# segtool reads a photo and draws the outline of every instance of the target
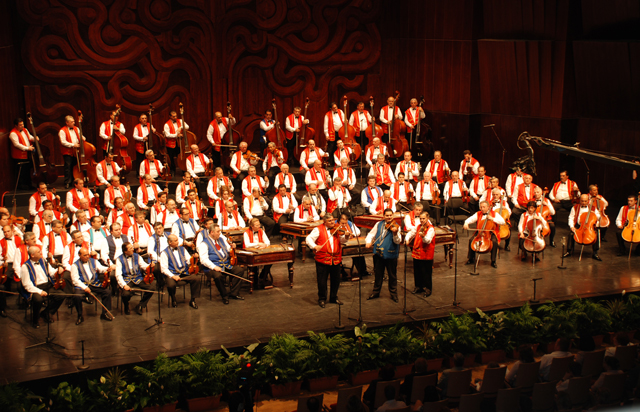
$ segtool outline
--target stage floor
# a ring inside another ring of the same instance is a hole
[[[199,348],[220,349],[220,344],[228,348],[266,341],[272,333],[287,332],[302,336],[308,331],[334,331],[339,322],[338,305],[329,304],[323,309],[318,306],[314,262],[309,253],[304,264],[299,258],[295,264],[294,288],[289,288],[285,264],[273,266],[275,288],[268,290],[257,290],[251,295],[243,289],[244,301],[231,300],[230,305],[224,305],[214,287],[213,300],[209,300],[209,291],[204,287],[198,311],[188,307],[181,289],[177,293],[179,304],[177,309],[167,309],[165,301],[162,307],[162,316],[165,322],[181,324],[177,326],[166,325],[146,331],[157,316],[157,301],[152,299],[147,313],[122,316],[113,302],[115,320],[110,322],[101,321],[93,305],[85,305],[85,323],[75,326],[76,315],[63,305],[59,312],[59,320],[51,325],[51,336],[67,349],[51,349],[45,346],[29,349],[24,347],[46,340],[47,327],[42,321],[40,329],[33,329],[25,320],[23,310],[17,309],[14,297],[9,297],[9,319],[0,318],[2,356],[0,362],[0,384],[74,373],[81,364],[81,339],[85,344],[86,362],[94,369],[153,359],[159,351],[174,356],[195,351]],[[557,268],[561,261],[561,248],[547,247],[542,260],[533,267],[530,260],[525,264],[516,256],[517,240],[514,236],[510,252],[501,251],[497,269],[491,268],[488,254],[480,257],[479,276],[470,276],[473,266],[465,266],[468,238],[466,234],[461,234],[457,273],[457,298],[460,302],[460,308],[443,307],[454,302],[454,269],[450,269],[444,261],[443,247],[437,247],[433,275],[433,295],[427,299],[407,293],[407,307],[411,316],[402,316],[403,298],[404,255],[399,260],[399,304],[390,299],[386,283],[379,299],[367,301],[366,297],[371,293],[373,279],[369,276],[362,281],[362,317],[371,326],[394,324],[400,321],[425,320],[446,316],[449,311],[457,312],[476,309],[493,310],[520,306],[534,295],[532,278],[543,278],[537,282],[537,296],[540,301],[572,299],[576,294],[582,297],[617,294],[623,290],[632,291],[640,290],[640,257],[615,257],[617,246],[614,233],[610,230],[600,252],[603,262],[592,260],[590,247],[586,247],[582,262],[578,261],[579,249],[572,258],[565,259],[566,271]],[[342,282],[338,296],[344,304],[340,313],[346,332],[352,329],[358,316],[358,282]],[[408,256],[407,281],[409,290],[413,290],[412,260]],[[565,226],[558,229],[556,244],[569,233]],[[372,257],[367,257],[367,264],[372,266]]]

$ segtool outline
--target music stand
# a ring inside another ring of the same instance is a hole
[[[457,273],[458,259],[457,261],[458,250],[459,238],[457,230],[457,222],[455,218],[455,210],[454,213],[454,232],[456,236],[456,243],[452,246],[455,252],[454,255],[454,295],[452,304],[438,307],[435,309],[440,309],[450,307],[459,308],[461,302],[457,301]],[[444,205],[445,207],[445,216],[446,214],[447,205],[446,201]]]
[[[398,313],[398,312],[387,313],[387,315],[400,315],[407,316],[416,322],[416,319],[409,314],[417,310],[415,308],[407,311],[407,279],[408,247],[405,241],[404,244],[404,283],[403,287],[404,291],[404,297],[403,308],[402,312]],[[416,233],[416,237],[420,234]]]
[[[152,328],[157,326],[159,328],[163,325],[176,326],[180,326],[179,324],[173,323],[165,323],[162,318],[161,315],[161,305],[162,307],[161,298],[162,293],[157,293],[158,299],[158,317],[154,319],[154,324],[153,324],[145,329],[145,331],[147,331]],[[160,287],[158,284],[158,288],[157,291],[159,292],[160,291]],[[160,272],[160,276],[164,276],[165,275]],[[159,261],[157,264],[159,265]]]
[[[371,321],[365,322],[362,316],[362,290],[361,285],[364,274],[359,273],[358,282],[358,308],[359,306],[358,318],[347,317],[349,318],[347,319],[356,321],[356,326],[367,323],[380,323],[380,321]],[[359,251],[360,253],[360,244],[358,239]],[[352,222],[355,228],[355,224],[352,217]]]
[[[28,346],[24,349],[28,349],[37,347],[45,345],[58,347],[61,349],[66,350],[66,347],[63,346],[54,342],[55,338],[56,337],[50,337],[50,322],[48,318],[52,315],[48,314],[46,321],[47,325],[47,335],[44,341]],[[47,309],[48,311],[50,295],[47,294]]]

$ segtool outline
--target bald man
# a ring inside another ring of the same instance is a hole
[[[167,235],[168,247],[160,254],[160,265],[161,271],[165,278],[167,289],[169,293],[172,307],[177,307],[176,296],[176,289],[177,285],[184,285],[188,283],[190,285],[191,297],[189,304],[192,308],[197,309],[196,298],[200,297],[200,291],[201,285],[199,273],[193,274],[189,274],[189,264],[191,256],[183,247],[179,245],[179,238],[175,235]]]

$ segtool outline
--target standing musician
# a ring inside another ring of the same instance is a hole
[[[411,228],[406,235],[405,240],[406,247],[412,246],[412,250],[414,281],[414,286],[413,294],[424,294],[424,298],[432,295],[432,278],[433,262],[435,247],[435,231],[434,227],[429,220],[429,216],[428,212],[420,212],[419,217],[420,223],[415,227]],[[416,206],[421,206],[418,202]]]
[[[365,105],[364,102],[359,102],[357,106],[357,110],[352,113],[349,119],[349,124],[354,127],[356,134],[359,137],[358,142],[364,149],[367,140],[365,132],[370,125],[372,121],[372,117],[368,111],[364,109]]]
[[[208,166],[211,161],[207,156],[200,152],[198,146],[194,144],[190,146],[191,154],[187,159],[186,163],[187,165],[187,170],[191,175],[199,193],[202,194],[206,193],[205,187],[206,171]],[[212,153],[219,153],[214,150]]]
[[[291,173],[289,173],[289,165],[285,163],[281,165],[281,172],[277,174],[274,180],[274,187],[278,187],[283,184],[284,184],[288,192],[295,196],[298,201],[300,201],[301,197],[297,195],[297,185],[295,179]]]
[[[511,198],[512,204],[514,205],[513,212],[516,218],[518,216],[526,211],[526,204],[533,199],[534,189],[538,186],[532,183],[532,176],[528,175],[524,175],[522,184],[518,185]]]
[[[376,176],[368,176],[367,181],[367,187],[362,190],[361,195],[361,204],[367,211],[373,205],[377,198],[383,196],[383,191],[380,187],[376,186]]]
[[[21,161],[24,165],[20,172],[19,188],[32,189],[30,179],[32,168],[32,162],[29,162],[29,153],[34,151],[35,147],[30,142],[34,142],[34,138],[24,126],[24,120],[20,118],[14,119],[14,126],[9,135],[10,140],[12,144],[11,149],[11,156],[17,163]]]
[[[327,153],[334,153],[336,150],[336,141],[340,139],[338,130],[343,127],[346,120],[345,113],[339,108],[335,102],[331,102],[330,109],[324,116],[324,133],[327,144]],[[334,159],[330,158],[331,166],[335,166]]]
[[[213,206],[215,200],[219,199],[220,193],[220,189],[225,185],[232,193],[234,189],[231,179],[224,175],[224,170],[220,167],[216,167],[214,173],[215,174],[209,181],[207,188],[207,194],[209,198],[209,205]],[[188,191],[188,189],[185,182],[185,187]],[[186,190],[184,190],[185,196],[186,194]]]
[[[262,229],[260,221],[255,218],[251,218],[248,225],[249,229],[243,233],[243,248],[252,248],[263,249],[271,245],[270,240],[264,229]],[[259,281],[262,283],[266,282],[272,266],[273,265],[270,264],[264,265],[258,277]],[[293,269],[293,264],[291,261],[288,265],[289,274],[292,275]],[[257,273],[257,268],[253,267],[247,267],[250,272]],[[259,282],[255,283],[259,285]]]
[[[274,142],[269,142],[267,149],[268,149],[265,158],[263,162],[263,170],[266,176],[268,181],[273,181],[280,172],[280,165],[284,164],[284,160],[282,156],[282,152],[278,150]],[[273,185],[273,191],[275,192],[277,186]]]
[[[133,243],[134,250],[139,254],[143,256],[147,255],[147,247],[150,237],[153,236],[154,230],[150,223],[145,218],[145,213],[142,211],[137,211],[135,214],[136,223],[129,227],[127,234],[128,237]]]
[[[125,316],[130,314],[129,303],[133,294],[131,289],[150,291],[156,290],[156,281],[154,280],[149,283],[144,282],[145,272],[150,265],[154,268],[153,263],[147,264],[140,255],[134,251],[134,246],[130,243],[124,243],[122,247],[122,255],[117,259],[115,267],[115,276],[119,286],[122,290],[122,299]],[[139,304],[134,308],[138,315],[142,315],[144,309],[153,295],[151,292],[144,292],[141,297]]]
[[[215,117],[210,124],[207,131],[207,138],[213,147],[211,156],[214,163],[214,165],[222,165],[221,158],[221,150],[222,138],[227,132],[229,128],[236,124],[236,119],[229,113],[228,117],[224,118],[221,112],[215,112]]]
[[[139,176],[142,180],[145,175],[150,175],[153,179],[157,179],[164,170],[164,166],[159,160],[155,159],[155,153],[151,150],[146,150],[145,155],[146,159],[141,162],[139,168]]]
[[[92,192],[88,189],[84,187],[84,180],[78,178],[74,180],[74,189],[68,190],[66,197],[66,207],[69,212],[74,213],[78,210],[79,206],[79,201],[84,198],[90,201],[94,196]]]
[[[234,230],[240,230],[246,227],[245,221],[244,220],[237,210],[237,204],[231,201],[226,201],[224,214],[222,212],[221,219],[221,226],[223,231]]]
[[[100,319],[113,322],[113,318],[106,312],[111,310],[112,295],[107,287],[103,286],[105,277],[110,277],[109,273],[115,269],[114,265],[108,267],[104,266],[90,255],[88,248],[84,246],[78,250],[78,257],[69,268],[71,281],[75,288],[74,293],[74,301],[78,316],[76,325],[80,325],[84,321],[83,314],[83,302],[86,302],[87,294],[93,295],[101,299],[102,305],[104,305]],[[103,279],[99,274],[105,274]],[[128,309],[127,305],[124,306]]]
[[[70,230],[76,229],[83,232],[88,231],[91,225],[88,218],[100,215],[96,213],[91,216],[88,215],[91,212],[80,209],[74,214],[74,219],[75,219],[74,223],[70,226]],[[96,211],[92,207],[91,210]]]
[[[130,196],[131,194],[130,190],[127,187],[120,184],[120,177],[117,175],[115,175],[110,178],[110,184],[103,190],[103,194],[104,206],[108,209],[115,209],[114,201],[116,198],[120,198],[124,199],[125,196]]]
[[[463,207],[463,197],[466,192],[468,192],[468,189],[463,181],[458,178],[458,172],[454,170],[451,174],[451,180],[447,181],[444,187],[444,199],[447,207],[450,211],[454,211],[459,208]]]
[[[74,180],[73,173],[73,167],[78,163],[75,155],[80,145],[79,135],[80,136],[79,130],[75,125],[75,121],[73,116],[66,116],[65,119],[66,125],[60,129],[58,135],[62,146],[61,148],[61,152],[64,162],[64,178],[65,188],[69,189]],[[83,141],[87,141],[86,140],[83,135]]]
[[[355,224],[349,220],[349,216],[344,213],[340,215],[338,224],[341,228],[345,229],[345,236],[348,238],[360,236],[361,232],[359,228]],[[363,277],[372,275],[367,271],[366,260],[364,256],[352,256],[353,265],[356,269],[358,273],[359,277]],[[350,279],[346,272],[343,265],[341,270],[343,279]],[[358,280],[356,279],[351,277],[351,280]],[[363,248],[365,246],[363,242],[362,244]]]
[[[235,152],[231,158],[230,162],[230,166],[233,171],[233,177],[238,180],[236,182],[242,183],[247,176],[251,165],[255,166],[257,164],[257,160],[251,159],[248,155],[248,146],[246,142],[242,142],[238,145],[239,150]]]
[[[264,195],[269,185],[269,181],[264,179],[263,177],[257,175],[256,166],[250,166],[248,171],[249,175],[243,180],[241,186],[242,190],[243,198],[250,197],[254,189],[258,189],[260,194],[260,195]]]
[[[183,174],[183,181],[179,183],[176,187],[175,199],[178,204],[183,204],[187,197],[187,192],[192,189],[198,190],[192,178],[191,174],[187,170]],[[212,200],[211,194],[208,195],[211,202],[211,198]],[[211,186],[211,182],[209,182],[209,186]]]
[[[215,203],[215,212],[214,216],[220,216],[225,213],[225,208],[226,202],[230,202],[234,204],[236,210],[238,208],[238,204],[234,199],[232,193],[228,188],[223,186],[220,190],[220,197]]]
[[[54,216],[53,211],[49,210],[45,210],[42,215],[42,219],[37,223],[33,225],[33,232],[36,236],[39,241],[42,242],[45,236],[51,231],[52,227],[52,223],[54,220]]]
[[[273,113],[271,109],[267,109],[265,112],[265,117],[260,123],[260,152],[262,153],[266,149],[268,142],[266,137],[266,133],[271,130],[275,127],[275,120],[273,120]]]
[[[589,186],[589,194],[590,202],[593,198],[592,209],[594,210],[598,208],[598,203],[600,203],[600,208],[602,211],[601,215],[604,215],[604,211],[605,211],[609,204],[607,200],[603,196],[598,194],[598,186],[594,184]],[[596,226],[600,233],[600,241],[606,241],[605,238],[608,226],[611,224],[608,218],[605,222],[602,218],[607,216],[601,216]]]
[[[527,211],[521,215],[518,226],[519,242],[519,247],[522,251],[521,261],[526,261],[527,257],[527,251],[524,247],[525,238],[530,235],[528,226],[528,222],[532,220],[537,220],[538,224],[542,225],[544,231],[549,230],[549,223],[544,219],[539,211],[537,211],[537,205],[535,201],[531,201],[527,203]],[[536,262],[541,261],[534,252],[535,260]]]
[[[182,240],[181,245],[189,249],[190,253],[195,253],[196,249],[195,243],[195,239],[198,233],[199,227],[194,219],[190,217],[190,212],[188,208],[184,207],[180,209],[180,218],[173,223],[171,231],[172,235],[176,236]]]
[[[569,179],[567,171],[565,170],[560,173],[560,181],[556,182],[549,193],[549,197],[553,203],[554,208],[558,210],[561,208],[568,211],[572,209],[574,204],[572,201],[573,196],[581,196],[577,183]]]
[[[534,188],[534,198],[533,200],[536,204],[536,211],[542,214],[542,206],[545,206],[549,208],[549,215],[546,220],[549,227],[550,233],[550,245],[555,248],[556,246],[554,241],[556,230],[556,225],[552,218],[556,215],[555,210],[550,200],[544,197],[542,189],[538,186]]]
[[[317,213],[320,217],[324,217],[326,210],[326,203],[324,197],[320,193],[316,184],[312,182],[309,186],[307,194],[306,193],[305,197],[311,198],[312,204],[315,208]]]
[[[329,189],[328,194],[327,212],[331,214],[336,218],[339,218],[341,214],[346,214],[348,217],[351,214],[349,210],[348,205],[351,200],[350,192],[342,185],[342,179],[339,177],[333,180],[333,186]]]
[[[5,283],[0,284],[0,291],[4,290],[11,291],[11,285],[14,281],[18,281],[15,275],[17,270],[20,266],[20,262],[15,260],[16,255],[23,243],[19,236],[15,235],[11,226],[4,226],[3,228],[4,237],[0,241],[0,265],[4,267],[6,278]],[[0,317],[7,317],[5,312],[6,308],[6,294],[0,292]]]
[[[388,282],[389,292],[393,301],[398,303],[397,290],[397,267],[399,252],[399,246],[402,241],[400,226],[394,222],[394,212],[391,208],[384,209],[384,220],[377,222],[369,233],[366,238],[366,247],[373,247],[373,259],[375,280],[372,293],[368,298],[368,300],[379,298],[380,293],[382,286],[384,273],[386,269],[389,278]]]
[[[128,232],[130,226],[135,225],[135,215],[136,211],[135,207],[133,203],[127,203],[124,208],[124,213],[118,216],[115,222],[116,223],[120,224],[123,232]]]
[[[134,127],[133,136],[135,142],[136,154],[136,161],[133,167],[137,170],[139,166],[145,159],[145,154],[148,144],[150,133],[156,133],[156,128],[148,124],[148,118],[146,113],[142,113],[139,117],[140,123]]]
[[[196,190],[191,189],[188,193],[188,197],[186,201],[182,206],[182,208],[187,208],[189,211],[190,218],[198,222],[201,220],[201,216],[206,216],[207,209],[203,202],[197,198]]]
[[[274,220],[265,215],[265,212],[269,207],[266,201],[260,193],[259,188],[255,187],[253,189],[252,195],[245,198],[243,202],[243,208],[246,219],[250,220],[254,218],[258,219],[265,228],[266,235],[271,237],[275,224]]]
[[[435,200],[439,198],[440,194],[440,190],[436,182],[432,178],[431,174],[427,169],[423,174],[423,178],[416,186],[416,202],[421,202],[425,211],[430,211],[431,207],[431,204],[435,202]],[[439,219],[439,211],[438,213],[438,221]]]
[[[420,175],[420,164],[412,161],[412,156],[410,151],[406,151],[404,154],[404,159],[396,165],[395,173],[396,179],[400,173],[404,173],[406,180],[409,181],[412,179],[417,183]]]
[[[505,184],[505,188],[507,195],[510,200],[514,195],[518,186],[524,182],[524,177],[529,175],[525,173],[518,167],[516,167],[515,171],[508,176]]]
[[[314,183],[324,196],[325,198],[328,190],[331,185],[331,179],[328,171],[322,168],[322,163],[320,160],[316,160],[313,167],[306,172],[305,177],[305,183],[308,191],[310,184]]]
[[[54,280],[53,278],[56,274],[60,276],[64,270],[62,266],[56,269],[44,260],[43,255],[39,247],[32,246],[28,248],[29,258],[22,267],[20,277],[23,286],[27,293],[32,294],[32,326],[39,329],[38,318],[42,317],[46,323],[54,323],[53,316],[64,301],[65,296],[57,296],[64,291],[54,288]],[[47,298],[46,310],[40,314],[45,298]]]
[[[493,188],[493,194],[491,197],[491,201],[487,201],[491,206],[491,210],[499,214],[501,207],[508,212],[508,218],[504,220],[506,224],[509,225],[509,229],[510,231],[511,223],[509,218],[511,214],[511,210],[506,199],[502,193],[501,193],[499,188]],[[504,251],[510,251],[510,244],[511,236],[509,236],[505,239]]]
[[[64,249],[71,239],[65,231],[61,221],[56,220],[52,222],[51,231],[44,237],[43,241],[42,251],[43,255],[47,257],[47,259],[54,259],[59,262],[61,262]]]
[[[409,231],[416,228],[420,223],[420,216],[424,209],[422,203],[416,202],[413,208],[409,213],[405,215],[404,220],[404,227],[406,231]]]
[[[476,231],[473,236],[470,237],[469,244],[467,265],[475,263],[476,253],[472,248],[473,240],[480,234],[479,232],[482,228],[486,219],[493,221],[495,226],[491,233],[491,241],[493,242],[493,246],[491,249],[491,266],[497,268],[496,258],[497,256],[498,246],[500,242],[499,231],[499,226],[506,223],[502,217],[494,211],[490,209],[489,203],[485,201],[480,203],[480,210],[465,220],[463,227],[466,230],[470,230],[469,225],[476,223]]]
[[[573,206],[569,215],[568,224],[572,233],[569,237],[567,251],[562,257],[568,257],[570,256],[575,245],[575,240],[573,234],[580,226],[580,219],[582,215],[589,212],[589,194],[582,194],[580,197],[580,203]],[[592,246],[592,258],[598,261],[602,261],[598,254],[598,251],[600,247],[600,232],[596,230],[596,240]],[[597,220],[600,220],[600,214],[598,210],[594,210],[590,212],[595,214]]]
[[[161,273],[161,268],[159,263],[161,254],[168,248],[168,242],[167,237],[165,234],[165,228],[161,222],[157,222],[154,226],[154,234],[149,239],[147,245],[148,262],[154,264],[154,275],[158,283],[159,289],[163,288],[165,283],[165,276]]]
[[[300,156],[300,170],[308,171],[315,163],[318,160],[322,161],[323,157],[327,157],[329,155],[321,149],[316,147],[314,139],[307,142],[307,148],[303,150]]]
[[[334,159],[334,165],[336,168],[343,163],[340,160],[345,159],[349,162],[352,154],[354,154],[353,150],[349,146],[345,147],[343,140],[338,140],[336,144],[337,144],[337,148],[333,155]]]
[[[379,155],[383,155],[385,157],[388,155],[387,146],[381,144],[381,139],[377,137],[372,140],[371,145],[368,145],[366,149],[365,156],[367,164],[372,168],[377,161]]]
[[[419,138],[415,134],[417,125],[420,121],[426,117],[424,110],[418,106],[418,101],[415,97],[410,100],[410,107],[405,112],[405,117],[404,121],[406,125],[407,129],[407,135],[406,137],[409,142],[414,142]]]
[[[324,308],[327,300],[327,281],[330,280],[329,299],[329,303],[341,305],[342,303],[338,298],[338,292],[341,279],[342,245],[347,242],[346,237],[338,232],[336,227],[336,221],[332,215],[328,214],[323,217],[323,224],[313,229],[306,239],[307,246],[315,251],[315,257],[318,291],[318,303],[321,308]]]
[[[446,182],[445,176],[450,170],[447,162],[442,159],[442,155],[440,151],[434,151],[434,159],[430,160],[425,168],[425,172],[428,170],[431,175],[433,180],[438,184],[439,192],[442,193]],[[453,173],[450,174],[453,175]]]
[[[389,130],[388,123],[396,119],[403,120],[401,109],[395,105],[396,100],[393,96],[389,96],[387,100],[387,106],[382,107],[380,113],[379,117],[383,131],[382,142],[389,143]]]
[[[29,208],[28,208],[30,216],[35,220],[35,218],[40,212],[44,211],[43,203],[48,200],[52,202],[57,199],[60,202],[60,197],[47,190],[47,184],[43,182],[39,182],[37,190],[29,199]]]
[[[462,178],[468,186],[475,177],[479,175],[479,170],[480,164],[473,156],[470,150],[465,150],[463,153],[464,159],[461,161],[459,173]]]
[[[280,225],[292,220],[292,215],[298,205],[294,196],[286,191],[286,186],[283,184],[278,187],[278,194],[274,197],[272,202],[273,218],[278,227],[278,233],[279,231]]]
[[[213,224],[208,230],[198,246],[198,253],[201,259],[201,264],[209,270],[204,273],[210,280],[212,277],[224,304],[229,304],[229,297],[238,300],[243,300],[244,298],[240,296],[241,279],[227,274],[243,277],[244,271],[243,267],[239,265],[231,265],[230,258],[230,253],[231,249],[235,249],[235,244],[229,242],[227,238],[221,234],[220,226]],[[226,277],[228,277],[229,288],[225,285]]]
[[[476,176],[470,179],[470,183],[465,182],[470,190],[470,207],[473,212],[477,212],[479,209],[479,204],[480,200],[486,190],[487,191],[490,187],[490,178],[485,175],[485,170],[484,166],[478,166]]]
[[[376,176],[376,184],[384,190],[389,189],[396,180],[391,168],[389,164],[385,162],[385,157],[380,153],[377,158],[377,163],[371,167],[369,172],[369,176]]]
[[[638,212],[637,201],[637,195],[631,193],[627,198],[628,204],[622,207],[619,212],[616,219],[616,238],[618,243],[619,249],[617,256],[622,256],[627,255],[625,241],[622,237],[622,231],[629,225],[634,223],[629,221],[628,214],[631,209],[636,216]],[[640,243],[636,248],[635,252],[636,256],[640,256]],[[629,247],[633,247],[632,243]]]
[[[110,120],[103,122],[100,127],[99,131],[99,135],[103,140],[103,153],[106,159],[107,148],[109,140],[111,140],[113,130],[116,129],[123,135],[125,134],[125,128],[123,124],[119,121],[115,121],[116,115],[116,111],[112,111],[110,114]]]
[[[147,211],[155,202],[158,198],[158,193],[162,191],[159,186],[155,184],[151,175],[145,173],[144,177],[143,184],[140,185],[138,189],[136,198],[138,207],[143,210]]]
[[[189,274],[189,264],[191,256],[183,246],[179,246],[179,238],[173,234],[168,236],[168,247],[160,254],[160,265],[162,273],[167,277],[165,279],[168,292],[170,296],[172,307],[177,307],[176,296],[176,289],[177,285],[183,285],[189,283],[191,295],[189,306],[197,310],[196,298],[200,297],[201,281],[198,274]]]
[[[104,200],[104,193],[106,189],[110,184],[110,182],[113,177],[118,175],[121,169],[119,165],[114,161],[114,153],[107,153],[104,159],[96,165],[96,181],[95,183],[98,187],[98,192]]]
[[[414,195],[415,200],[415,195],[414,190],[410,182],[405,180],[405,175],[402,171],[398,175],[398,181],[392,184],[390,189],[392,197],[399,203],[406,208],[408,207],[409,196],[410,193]]]
[[[306,125],[309,124],[309,120],[304,118],[301,114],[301,107],[294,107],[293,113],[286,118],[285,123],[285,127],[286,147],[288,153],[293,154],[295,150],[296,146],[297,137],[301,130],[302,125]],[[289,158],[291,166],[293,166],[293,162],[294,156],[290,156]]]
[[[189,130],[188,124],[180,119],[178,119],[176,111],[171,111],[169,120],[164,124],[163,130],[166,141],[166,148],[171,165],[169,165],[171,170],[175,171],[175,159],[180,153],[180,148],[177,143],[179,138],[183,137],[182,127],[184,126],[185,132]]]

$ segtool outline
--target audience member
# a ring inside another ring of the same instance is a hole
[[[443,397],[446,397],[448,384],[448,373],[455,371],[461,371],[466,369],[463,367],[465,358],[463,354],[457,352],[454,354],[453,359],[454,367],[443,371],[441,376],[438,382],[438,386],[442,392]]]
[[[604,383],[604,377],[607,375],[612,375],[624,373],[620,369],[620,364],[618,359],[612,356],[605,356],[603,364],[604,371],[600,375],[596,382],[592,385],[591,390],[594,392],[598,391]]]
[[[559,358],[569,356],[572,354],[569,351],[571,343],[570,339],[566,338],[559,338],[555,344],[555,349],[552,353],[544,355],[541,359],[540,369],[539,373],[543,381],[548,381],[550,369],[552,362],[554,358]]]
[[[306,405],[309,412],[320,412],[321,408],[321,406],[318,400],[318,398],[314,397],[310,397],[307,401]]]
[[[413,368],[413,372],[405,377],[403,382],[400,388],[400,393],[406,402],[411,402],[413,382],[415,376],[425,376],[429,374],[427,370],[428,365],[426,359],[422,358],[418,358],[415,362]],[[434,371],[433,373],[438,373]]]
[[[346,408],[347,412],[365,412],[365,407],[358,397],[359,396],[353,395],[352,396],[351,395],[347,401],[347,403]]]
[[[387,385],[384,389],[385,398],[386,400],[377,410],[377,412],[382,412],[404,407],[406,407],[405,402],[396,400],[396,388],[392,385]]]
[[[617,332],[614,337],[614,346],[607,348],[605,352],[605,356],[615,356],[616,348],[620,346],[627,346],[631,345],[628,333],[624,332]]]
[[[508,369],[505,379],[511,387],[515,386],[516,379],[520,364],[525,363],[531,363],[535,362],[533,351],[531,347],[527,345],[521,345],[519,349],[519,360],[512,365],[511,369]]]
[[[572,361],[569,365],[569,368],[566,373],[560,381],[556,384],[556,388],[557,392],[560,392],[568,390],[569,382],[570,378],[579,377],[581,376],[582,365],[576,361]]]
[[[390,381],[394,379],[395,373],[395,368],[392,364],[387,364],[379,370],[379,378],[372,381],[363,396],[363,403],[372,411],[374,410],[374,406],[376,395],[376,387],[378,382],[386,381]]]

